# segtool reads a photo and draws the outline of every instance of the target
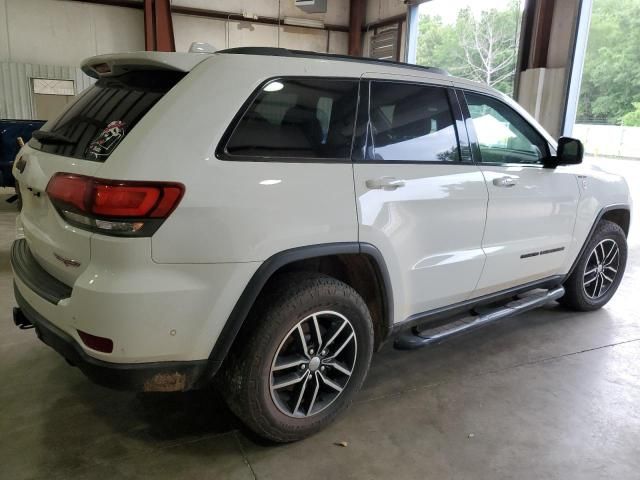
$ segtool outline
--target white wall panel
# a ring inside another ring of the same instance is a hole
[[[236,13],[248,12],[259,16],[274,17],[278,17],[278,0],[172,0],[172,6],[180,6],[227,12]],[[283,3],[290,0],[282,0]]]
[[[228,35],[229,40],[228,43],[230,47],[259,46],[276,47],[278,44],[278,30],[275,26],[260,24],[255,24],[248,22],[242,22],[230,21]]]
[[[0,118],[29,118],[33,117],[31,78],[74,79],[77,93],[92,82],[76,67],[87,57],[110,52],[144,50],[143,10],[55,0],[0,0]],[[249,46],[276,46],[325,52],[329,36],[329,52],[347,54],[348,34],[344,32],[332,32],[288,26],[277,26],[234,21],[228,22],[210,18],[181,15],[173,15],[177,51],[186,51],[194,40],[207,42],[218,48]],[[246,12],[260,16],[312,18],[329,24],[348,25],[349,0],[329,0],[326,14],[307,14],[293,5],[292,0],[174,0],[173,5],[239,13]],[[381,5],[387,0],[375,0],[378,14],[397,11],[390,7]]]
[[[329,53],[344,54],[348,54],[348,33],[344,32],[337,32],[333,31],[330,32]]]
[[[9,40],[7,28],[6,28],[8,19],[6,12],[6,0],[0,0],[0,61],[7,61],[9,58]]]
[[[208,18],[174,14],[173,18],[174,34],[176,47],[176,51],[181,52],[188,51],[192,42],[205,42],[210,44],[217,49],[224,49],[226,45],[226,21]]]
[[[366,8],[366,23],[370,23],[396,16],[406,14],[407,10],[407,6],[404,4],[404,0],[368,0]]]
[[[280,38],[280,47],[293,49],[314,51],[319,52],[326,52],[327,39],[328,31],[324,30],[286,26],[281,27]]]
[[[5,22],[0,22],[0,39],[6,38],[0,50],[0,59],[7,61],[41,64],[78,65],[83,59],[97,54],[144,49],[143,15],[141,10],[53,0],[1,0],[3,8],[0,12],[6,12]]]
[[[302,18],[316,19],[328,24],[342,25],[347,26],[349,21],[349,0],[327,0],[327,13],[308,14],[294,5],[294,0],[242,0],[173,0],[172,5],[236,13],[244,13],[255,14],[259,16],[276,18],[288,16]]]
[[[82,60],[93,55],[113,52],[143,50],[144,46],[143,10],[55,0],[0,0],[0,61],[10,61],[22,63],[65,65],[79,65]],[[282,26],[279,30],[277,26],[231,21],[227,30],[227,21],[209,18],[184,15],[174,15],[174,29],[177,51],[185,51],[193,41],[205,41],[219,48],[243,46],[277,46],[280,35],[280,46],[319,51],[326,51],[327,31]],[[260,16],[313,18],[329,24],[348,25],[349,0],[332,0],[328,2],[327,14],[307,14],[293,5],[293,0],[180,0],[174,0],[173,5],[239,13],[246,12]],[[331,32],[330,51],[337,53],[347,53],[346,32]]]
[[[138,51],[145,49],[144,35],[144,18],[143,11],[129,8],[116,8],[109,6],[92,5],[91,8],[94,25],[96,44],[96,50],[95,54],[100,54],[117,52]]]
[[[9,43],[9,60],[27,63],[72,65],[79,64],[82,59],[95,54],[95,40],[91,18],[91,9],[88,4],[47,0],[5,0],[7,7]]]
[[[282,0],[280,17],[286,17],[307,18],[321,21],[328,24],[348,26],[349,20],[349,0],[327,0],[327,13],[322,13],[310,14],[306,13],[295,5],[293,0]]]

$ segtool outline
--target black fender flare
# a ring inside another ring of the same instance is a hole
[[[631,214],[631,209],[630,205],[621,203],[622,204],[611,204],[600,209],[580,249],[578,254],[574,260],[572,265],[565,277],[565,281],[572,275],[580,259],[584,253],[588,244],[593,236],[598,225],[606,213],[615,210],[625,210]]]
[[[236,303],[223,328],[215,344],[207,361],[207,367],[198,382],[198,386],[204,386],[211,380],[222,365],[229,352],[249,313],[260,293],[269,280],[278,270],[287,265],[298,261],[313,258],[349,254],[361,254],[371,257],[376,268],[377,279],[384,291],[383,305],[386,317],[387,329],[387,336],[392,329],[393,323],[393,292],[388,270],[382,254],[376,247],[368,243],[356,242],[339,242],[292,248],[275,254],[263,262],[250,279]]]

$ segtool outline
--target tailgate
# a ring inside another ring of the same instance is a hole
[[[84,271],[90,260],[90,240],[93,233],[70,226],[62,219],[49,200],[45,191],[49,179],[57,172],[67,172],[93,176],[101,164],[41,152],[26,146],[22,152],[20,169],[14,168],[13,172],[18,182],[23,202],[23,206],[19,217],[23,227],[25,236],[31,253],[42,267],[50,274],[67,285],[73,285],[77,277]]]
[[[179,68],[182,63],[196,64],[203,60],[202,56],[132,54],[96,57],[85,62],[84,68],[99,77],[96,83],[82,93],[57,118],[47,122],[21,151],[13,169],[23,200],[23,207],[20,217],[30,252],[47,273],[71,287],[87,266],[91,257],[91,229],[78,228],[65,221],[48,197],[46,189],[51,178],[57,173],[67,173],[89,177],[97,176],[97,172],[140,121],[186,74],[186,68]],[[96,68],[105,68],[108,73],[101,77],[91,68],[97,61]],[[78,213],[66,211],[66,218],[70,219]],[[72,183],[65,188],[76,188]]]

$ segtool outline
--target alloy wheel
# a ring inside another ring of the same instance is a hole
[[[319,413],[331,405],[339,397],[346,387],[355,366],[357,355],[357,343],[356,334],[352,324],[344,315],[334,311],[319,311],[304,318],[291,329],[280,344],[272,361],[270,372],[270,390],[272,399],[279,410],[287,416],[298,418],[310,417]]]
[[[583,288],[585,293],[591,300],[595,300],[606,294],[613,284],[618,273],[619,265],[619,248],[617,243],[611,239],[606,239],[598,243],[589,256],[585,268],[583,276]]]

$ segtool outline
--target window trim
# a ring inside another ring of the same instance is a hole
[[[474,163],[479,165],[490,166],[518,167],[537,168],[545,168],[544,163],[521,163],[513,162],[509,163],[489,162],[483,161],[479,143],[471,115],[468,106],[466,94],[469,93],[480,96],[489,98],[501,104],[510,109],[525,123],[530,126],[532,130],[536,132],[547,146],[547,152],[550,156],[553,149],[542,133],[524,117],[506,102],[497,96],[482,92],[469,89],[459,88],[457,89],[461,94],[460,105],[462,110],[471,145],[472,154]]]
[[[280,75],[267,78],[258,85],[244,102],[225,130],[218,143],[215,150],[215,157],[220,160],[227,161],[254,162],[295,163],[305,163],[352,164],[354,141],[360,105],[361,93],[361,79],[357,77],[310,76],[298,75],[284,76]],[[348,81],[357,85],[356,100],[356,109],[354,115],[353,130],[351,136],[351,144],[348,156],[344,157],[299,157],[235,155],[228,152],[227,147],[229,141],[243,119],[258,96],[262,91],[265,85],[274,81],[290,81],[292,80]]]
[[[361,83],[366,84],[366,89],[360,88],[360,92],[367,94],[366,123],[366,130],[364,134],[364,140],[361,144],[362,152],[353,162],[357,164],[382,164],[445,165],[469,165],[473,164],[473,158],[469,148],[468,136],[466,132],[467,142],[464,142],[464,138],[460,129],[464,127],[461,106],[455,94],[454,88],[448,85],[402,79],[374,78],[364,78]],[[444,89],[451,113],[453,122],[454,130],[458,147],[459,158],[457,161],[423,160],[366,160],[366,153],[371,141],[371,127],[370,112],[372,92],[371,86],[372,82],[385,83],[404,84]],[[467,151],[466,160],[463,154],[463,144]],[[352,157],[354,156],[355,150],[352,150]]]

